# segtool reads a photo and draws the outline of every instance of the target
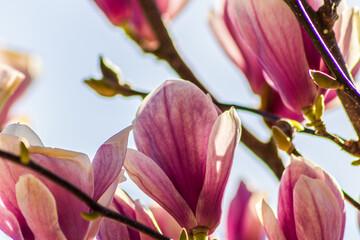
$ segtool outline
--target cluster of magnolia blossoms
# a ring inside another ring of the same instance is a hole
[[[220,7],[210,14],[210,24],[215,34],[225,51],[244,74],[248,80],[254,93],[260,95],[263,109],[283,117],[299,120],[303,120],[302,110],[314,103],[320,94],[327,94],[325,101],[327,104],[337,96],[334,91],[328,92],[316,86],[308,73],[309,69],[319,70],[326,73],[327,71],[324,63],[310,38],[298,22],[288,5],[282,0],[222,0]],[[337,10],[340,16],[333,29],[341,51],[349,68],[354,76],[358,72],[360,56],[360,37],[359,33],[360,23],[359,10],[354,7],[346,8],[346,1],[342,1]],[[316,10],[323,5],[323,0],[307,0],[312,8]]]
[[[166,82],[147,97],[139,108],[134,125],[113,136],[100,147],[91,165],[87,155],[69,151],[44,147],[38,136],[28,126],[16,124],[10,125],[0,134],[0,149],[19,154],[19,141],[27,141],[30,146],[29,151],[33,160],[71,182],[100,203],[122,214],[145,224],[161,233],[161,228],[175,240],[179,237],[181,228],[185,228],[190,236],[202,235],[207,236],[214,232],[220,221],[222,197],[231,168],[234,151],[240,137],[240,121],[233,109],[221,113],[208,96],[190,82],[179,80]],[[91,223],[81,218],[81,213],[90,211],[88,207],[65,190],[35,172],[1,159],[0,164],[0,214],[0,229],[14,239],[91,239],[95,236],[99,239],[121,239],[130,240],[149,239],[149,237],[111,220],[101,219]],[[329,239],[330,235],[342,240],[345,223],[344,203],[341,192],[330,176],[306,160],[299,158],[292,161],[285,171],[281,180],[279,194],[278,223],[268,206],[263,202],[260,208],[260,215],[269,239],[303,239],[314,236],[318,239]],[[255,215],[254,198],[242,182],[237,194],[230,206],[228,218],[228,236],[229,240],[242,239],[264,239],[264,234],[259,222]],[[162,208],[153,216],[151,212],[143,207],[138,200],[134,201],[121,190],[116,188],[122,178],[121,169],[125,158],[126,171],[135,183],[147,194],[160,204]],[[137,150],[127,149],[128,134],[133,127]],[[160,224],[155,223],[158,218]]]

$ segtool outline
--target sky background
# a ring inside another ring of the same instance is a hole
[[[40,137],[46,146],[62,148],[86,153],[92,159],[98,147],[110,137],[131,124],[141,100],[137,97],[126,98],[118,96],[111,98],[104,98],[98,95],[83,83],[84,79],[91,77],[100,77],[99,64],[99,54],[109,58],[122,69],[123,79],[137,89],[152,91],[166,80],[179,78],[165,62],[157,61],[152,55],[144,55],[134,42],[128,39],[121,29],[113,27],[92,1],[83,0],[79,1],[67,0],[57,1],[35,0],[0,0],[0,32],[1,46],[33,54],[41,60],[42,72],[23,97],[12,110],[12,115],[16,116],[20,115],[28,118],[31,126]],[[217,98],[224,102],[231,102],[257,108],[260,99],[252,93],[242,73],[235,67],[222,50],[210,30],[207,20],[208,11],[215,6],[215,1],[199,0],[190,0],[186,7],[170,26],[169,30],[181,54],[204,84]],[[295,144],[304,156],[318,164],[335,177],[344,190],[357,200],[359,197],[360,168],[349,165],[355,158],[343,152],[335,145],[326,140],[298,133],[295,138]],[[226,191],[223,211],[225,217],[228,205],[235,193],[241,179],[245,179],[252,188],[259,191],[267,191],[269,203],[276,212],[278,181],[268,168],[245,147],[240,143],[234,159],[233,168]],[[337,108],[326,112],[324,117],[328,130],[349,139],[356,137],[342,109]],[[267,140],[269,133],[260,117],[244,112],[238,112],[243,124],[263,140]],[[359,233],[355,208],[346,204],[347,220],[345,239],[359,239]],[[151,201],[129,180],[121,185],[134,199],[139,198],[148,205]],[[216,231],[225,239],[223,223]],[[348,1],[349,5],[354,5],[356,0]],[[134,147],[132,137],[128,146]],[[284,153],[284,160],[288,163],[289,159]],[[4,235],[0,233],[0,239],[7,239]]]

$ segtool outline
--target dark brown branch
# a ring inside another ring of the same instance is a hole
[[[143,224],[109,209],[99,204],[89,196],[80,189],[75,186],[63,178],[59,176],[31,160],[28,164],[24,164],[20,161],[20,157],[0,150],[0,157],[14,163],[30,169],[42,175],[65,189],[87,205],[94,211],[99,213],[101,216],[109,218],[115,220],[149,236],[155,239],[162,240],[169,240],[171,239],[163,235],[149,227]]]
[[[343,190],[342,191],[342,192],[346,201],[356,208],[356,209],[360,211],[360,204],[351,197]]]

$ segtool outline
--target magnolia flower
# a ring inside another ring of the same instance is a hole
[[[12,105],[21,97],[32,81],[34,77],[36,77],[39,71],[39,66],[38,62],[34,58],[29,55],[24,54],[7,50],[0,48],[0,94],[2,95],[6,94],[6,100],[1,96],[0,99],[0,128],[4,127],[4,125],[9,119],[8,113]]]
[[[123,215],[138,221],[154,229],[155,230],[159,230],[155,220],[151,212],[142,205],[139,200],[132,200],[122,189],[118,188],[110,206],[111,209]],[[129,227],[113,220],[109,219],[104,219],[101,225],[97,238],[99,240],[121,239],[122,240],[151,240],[152,238]]]
[[[321,169],[303,158],[293,158],[291,163],[286,169],[281,179],[279,192],[278,215],[278,221],[269,206],[263,201],[259,204],[259,214],[264,226],[267,236],[271,239],[281,240],[282,239],[292,240],[303,239],[343,239],[345,224],[345,212],[343,196],[339,188],[330,175],[326,173]]]
[[[150,26],[147,21],[137,0],[95,0],[95,2],[98,6],[106,15],[113,25],[124,28],[125,32],[134,40],[141,46],[146,49],[156,49],[158,45],[157,40]],[[187,0],[156,0],[157,5],[162,17],[165,22],[169,21],[174,18],[177,13],[182,9],[187,2]]]
[[[209,97],[193,84],[187,81],[175,80],[166,82],[147,97],[139,108],[134,125],[134,137],[138,151],[128,149],[124,166],[130,177],[145,193],[151,197],[175,218],[180,225],[189,231],[201,227],[204,232],[212,233],[218,225],[221,217],[221,205],[223,194],[231,168],[234,151],[240,137],[240,121],[234,109],[221,114]]]
[[[264,109],[284,117],[288,117],[298,120],[302,119],[301,113],[302,109],[311,105],[315,102],[317,96],[325,91],[316,86],[308,73],[309,68],[327,72],[324,64],[310,39],[298,22],[288,5],[282,0],[223,0],[221,8],[210,16],[210,21],[212,28],[224,49],[239,68],[243,71],[255,93],[261,96]],[[359,11],[353,7],[342,12],[345,4],[341,4],[337,10],[342,13],[333,28],[341,51],[350,69],[353,69],[353,74],[357,73],[360,56],[359,21]],[[323,0],[309,0],[308,3],[316,10],[323,4]],[[326,99],[327,103],[337,95],[333,92]],[[273,91],[268,90],[269,86],[273,87]],[[276,92],[280,93],[281,101],[278,96]]]
[[[83,203],[66,190],[35,172],[28,169],[1,159],[0,164],[0,217],[0,229],[6,234],[15,239],[92,239],[98,231],[100,220],[91,223],[80,216],[81,212],[90,212],[89,207]],[[98,150],[92,163],[86,155],[81,153],[60,149],[44,147],[38,136],[28,127],[24,125],[15,124],[7,126],[0,135],[0,149],[19,155],[19,141],[27,141],[30,145],[29,150],[31,158],[37,163],[48,169],[72,183],[101,204],[105,206],[109,205],[114,194],[121,175],[120,173],[126,152],[128,134],[132,127],[125,129],[107,140]]]
[[[227,226],[227,234],[228,240],[258,240],[265,239],[265,234],[262,226],[256,214],[256,202],[259,200],[260,194],[255,194],[249,191],[247,187],[242,180],[235,197],[231,202],[228,213]]]

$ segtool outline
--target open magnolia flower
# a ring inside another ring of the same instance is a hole
[[[278,221],[275,217],[270,207],[263,201],[259,204],[259,215],[262,220],[266,233],[270,240],[281,240],[324,239],[343,239],[345,224],[345,209],[343,197],[340,189],[331,176],[309,161],[300,157],[298,158],[293,158],[290,165],[286,168],[281,179],[279,191],[278,214]]]
[[[0,48],[0,128],[3,128],[5,123],[9,120],[8,114],[11,107],[23,94],[28,87],[32,81],[37,75],[39,71],[39,66],[38,62],[32,56]]]
[[[192,83],[181,80],[175,80],[166,82],[148,96],[139,107],[134,125],[134,137],[138,151],[128,149],[124,166],[131,179],[147,194],[151,197],[174,217],[180,225],[188,230],[190,234],[199,231],[207,234],[213,232],[219,223],[221,215],[221,202],[232,164],[234,151],[240,137],[240,121],[234,109],[225,112],[221,114],[218,108],[212,103],[211,99]]]
[[[101,219],[91,223],[81,217],[80,213],[91,211],[88,207],[66,190],[37,173],[0,158],[0,229],[15,240],[22,239],[93,239],[97,234]],[[86,154],[59,149],[44,147],[38,136],[26,125],[13,124],[6,127],[0,135],[0,150],[19,154],[19,141],[27,141],[30,145],[29,150],[31,159],[46,168],[75,185],[94,199],[105,206],[110,204],[121,176],[121,169],[126,154],[127,140],[131,127],[126,128],[106,141],[98,150],[92,164]]]
[[[315,103],[316,97],[326,92],[315,84],[308,73],[309,69],[319,70],[323,72],[327,72],[325,65],[311,40],[298,22],[290,8],[283,0],[222,0],[220,9],[210,14],[210,22],[213,30],[225,51],[246,76],[254,92],[261,96],[262,108],[283,117],[291,118],[297,120],[302,120],[301,110]],[[341,51],[353,75],[357,73],[359,67],[360,51],[360,36],[359,32],[360,26],[359,10],[353,7],[345,9],[343,1],[338,8],[340,17],[335,24],[334,31]],[[323,0],[308,0],[307,2],[316,10],[323,4]],[[324,100],[328,102],[335,98],[336,94],[333,90]]]
[[[95,0],[95,2],[101,9],[109,19],[113,25],[118,26],[124,28],[125,32],[135,41],[144,48],[149,50],[156,49],[158,46],[157,40],[150,26],[147,21],[137,0]],[[188,0],[156,0],[156,3],[164,21],[166,22],[171,20],[184,6]]]

